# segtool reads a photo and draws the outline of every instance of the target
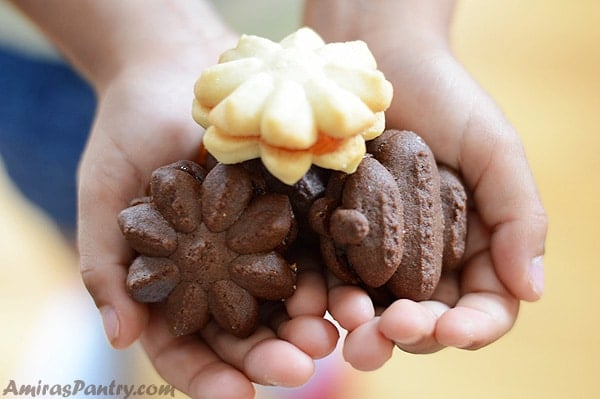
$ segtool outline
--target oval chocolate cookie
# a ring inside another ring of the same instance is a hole
[[[452,271],[459,267],[465,250],[467,230],[467,195],[464,187],[458,175],[451,169],[444,165],[438,165],[440,180],[440,188],[444,218],[444,239],[443,262],[443,272]]]
[[[347,243],[346,248],[348,259],[355,271],[364,283],[373,287],[378,287],[386,283],[395,272],[399,265],[402,258],[403,248],[402,244],[404,223],[402,202],[400,193],[390,173],[376,160],[370,157],[365,157],[355,173],[350,175],[346,180],[342,197],[342,209],[338,209],[331,217],[330,232],[335,242]],[[336,230],[336,224],[341,226]]]
[[[392,175],[378,161],[371,157],[365,157],[358,167],[357,171],[342,181],[333,177],[331,185],[341,185],[341,187],[329,188],[328,193],[341,193],[341,202],[327,196],[315,202],[309,214],[309,220],[314,230],[321,233],[321,247],[325,263],[336,276],[346,282],[359,281],[374,288],[384,285],[395,272],[402,257],[403,211],[400,193]]]
[[[389,130],[368,144],[368,151],[387,168],[394,177],[401,193],[404,206],[405,240],[403,259],[396,272],[388,282],[387,287],[396,297],[417,300],[429,299],[435,289],[440,278],[442,266],[444,222],[440,193],[440,180],[435,159],[431,151],[422,139],[413,132]]]

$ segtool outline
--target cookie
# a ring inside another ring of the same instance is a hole
[[[224,330],[239,337],[246,337],[256,330],[259,323],[259,304],[264,301],[279,301],[291,296],[295,288],[295,267],[285,259],[284,253],[296,236],[295,217],[289,199],[285,195],[256,190],[257,183],[243,166],[218,164],[208,172],[193,162],[184,161],[159,168],[152,174],[149,197],[133,201],[129,207],[119,213],[118,222],[125,239],[139,254],[130,266],[126,286],[131,297],[140,302],[165,302],[165,318],[173,334],[182,335],[193,333],[203,328],[210,319],[214,319]]]
[[[321,247],[325,263],[337,277],[346,282],[354,282],[358,280],[371,287],[378,287],[386,283],[399,266],[403,250],[403,209],[400,192],[392,175],[375,158],[367,157],[359,164],[356,172],[347,176],[343,181],[339,203],[331,196],[315,202],[311,210],[309,219],[314,230],[321,233]],[[333,187],[328,190],[332,195],[339,191],[339,187]],[[340,179],[332,179],[331,186],[339,185]]]
[[[321,257],[325,265],[332,273],[336,277],[342,281],[349,284],[359,284],[361,281],[348,261],[344,247],[335,243],[329,232],[329,222],[332,214],[339,205],[339,200],[333,197],[327,196],[316,200],[310,209],[308,218],[311,229],[319,235],[319,248]]]
[[[404,252],[402,260],[396,272],[387,283],[387,287],[396,297],[417,300],[428,299],[433,293],[440,278],[442,267],[444,222],[440,192],[440,180],[435,158],[426,143],[415,133],[407,131],[388,130],[368,144],[368,151],[387,168],[394,177],[401,193],[404,207]]]
[[[381,134],[385,125],[384,111],[390,106],[393,93],[392,85],[377,68],[376,61],[364,41],[326,44],[318,34],[309,28],[304,27],[277,42],[251,35],[242,35],[235,48],[229,49],[219,57],[219,63],[204,70],[195,84],[192,114],[197,123],[206,128],[203,142],[208,151],[221,162],[231,164],[259,158],[272,175],[287,184],[292,185],[302,178],[313,164],[324,168],[353,173],[365,153],[365,142]]]
[[[292,206],[298,225],[298,230],[302,235],[302,239],[310,241],[314,238],[309,234],[302,234],[305,232],[310,232],[307,221],[310,207],[316,200],[324,195],[328,181],[330,171],[319,167],[313,166],[296,182],[290,185],[284,183],[270,173],[259,160],[253,160],[242,163],[251,175],[254,182],[255,190],[282,194],[288,197]]]
[[[440,189],[444,219],[444,244],[442,268],[443,272],[449,272],[459,267],[465,250],[467,230],[467,196],[465,188],[456,172],[444,165],[438,165],[440,180]]]
[[[174,262],[168,258],[146,256],[140,255],[134,260],[129,269],[127,284],[127,288],[131,296],[138,302],[157,302],[168,296],[171,291],[179,284],[180,280],[179,270]]]
[[[208,307],[208,297],[207,290],[199,283],[192,281],[183,281],[175,287],[173,291],[166,296],[165,317],[170,330],[174,335],[179,336],[188,334],[202,329],[210,319],[210,315]],[[250,317],[248,323],[254,325],[255,321]]]

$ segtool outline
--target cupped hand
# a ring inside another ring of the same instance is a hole
[[[198,335],[176,338],[168,332],[159,306],[148,306],[133,301],[125,291],[126,269],[133,256],[117,227],[117,215],[133,198],[144,195],[152,171],[157,167],[182,159],[195,159],[203,131],[191,118],[191,103],[194,83],[202,68],[216,62],[217,57],[208,57],[205,51],[201,60],[194,58],[198,51],[188,51],[171,58],[161,58],[151,62],[140,62],[125,69],[99,91],[99,104],[94,124],[79,170],[79,218],[78,235],[82,277],[102,316],[107,337],[115,348],[124,348],[139,338],[153,365],[166,381],[192,397],[249,398],[254,396],[253,382],[272,385],[297,386],[307,382],[314,370],[313,359],[324,356],[334,349],[338,333],[331,323],[323,319],[327,302],[326,285],[316,272],[300,269],[295,297],[287,305],[287,315],[281,310],[274,313],[272,328],[261,328],[249,338],[242,340],[226,334],[211,324]]]
[[[511,329],[516,319],[521,300],[534,301],[541,297],[544,283],[542,258],[547,227],[547,219],[519,136],[490,97],[485,93],[452,55],[447,38],[451,2],[400,2],[382,1],[372,7],[362,3],[360,23],[352,25],[324,21],[317,12],[308,14],[309,20],[329,40],[365,39],[376,58],[379,67],[394,86],[394,100],[386,115],[387,127],[411,130],[422,136],[431,148],[438,162],[446,164],[459,172],[467,186],[472,205],[468,214],[468,238],[461,272],[444,276],[431,300],[420,302],[400,299],[386,309],[375,309],[368,295],[359,288],[333,283],[330,291],[329,310],[334,318],[349,331],[344,347],[344,357],[358,369],[369,370],[379,367],[390,358],[394,346],[413,353],[430,353],[449,346],[468,349],[477,349],[492,343]],[[329,15],[340,15],[333,1]],[[341,19],[352,17],[352,11],[346,10]],[[316,11],[319,2],[312,2]]]

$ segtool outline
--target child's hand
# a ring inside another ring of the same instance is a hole
[[[331,323],[323,319],[327,302],[326,287],[321,277],[312,272],[299,272],[296,295],[288,304],[290,319],[276,324],[277,335],[271,329],[262,328],[249,338],[240,340],[221,332],[211,324],[199,334],[178,339],[168,331],[159,308],[136,303],[125,293],[126,270],[133,256],[118,228],[117,215],[133,198],[143,195],[152,171],[157,167],[182,159],[195,159],[201,139],[201,128],[191,119],[191,103],[194,83],[204,65],[188,58],[197,52],[189,51],[169,60],[133,65],[121,73],[100,91],[98,112],[79,172],[79,246],[83,279],[102,314],[107,335],[114,347],[124,348],[139,338],[157,371],[172,385],[193,397],[250,398],[254,396],[253,382],[270,385],[295,386],[305,383],[314,371],[313,359],[327,355],[336,346],[337,332]]]
[[[510,330],[517,316],[520,300],[536,301],[543,292],[542,258],[547,227],[547,220],[520,139],[494,103],[453,57],[448,46],[447,34],[451,11],[451,2],[421,1],[357,2],[356,10],[341,1],[322,2],[308,1],[308,23],[322,34],[327,41],[364,39],[378,60],[378,66],[394,86],[394,100],[386,115],[387,127],[412,130],[421,135],[431,148],[437,160],[459,170],[468,188],[473,206],[469,213],[469,233],[463,269],[460,275],[444,278],[432,300],[419,303],[399,299],[379,316],[365,291],[355,287],[337,286],[330,291],[329,308],[334,318],[349,331],[344,350],[345,358],[359,369],[375,369],[390,357],[394,344],[408,352],[429,353],[447,346],[476,349],[491,343]]]

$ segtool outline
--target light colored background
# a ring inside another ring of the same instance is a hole
[[[489,347],[473,352],[449,349],[433,355],[417,356],[396,351],[392,360],[379,370],[371,373],[352,372],[345,366],[344,398],[496,398],[600,398],[600,277],[599,244],[600,200],[600,2],[594,0],[535,0],[475,1],[461,2],[456,16],[453,39],[456,54],[498,102],[522,136],[550,221],[546,259],[547,293],[539,303],[523,304],[518,321],[510,333]],[[96,331],[100,328],[91,304],[78,279],[75,256],[50,222],[15,193],[4,177],[0,175],[0,338],[0,384],[26,372],[35,359],[53,353],[50,336],[59,340]],[[146,383],[154,378],[139,354],[139,347],[129,351]],[[73,323],[73,314],[81,315],[74,324],[65,325],[60,322]],[[59,365],[68,360],[58,357],[53,360]],[[294,9],[299,2],[284,2]],[[278,396],[273,392],[266,392],[265,397]],[[40,374],[30,374],[30,378],[42,378]]]

